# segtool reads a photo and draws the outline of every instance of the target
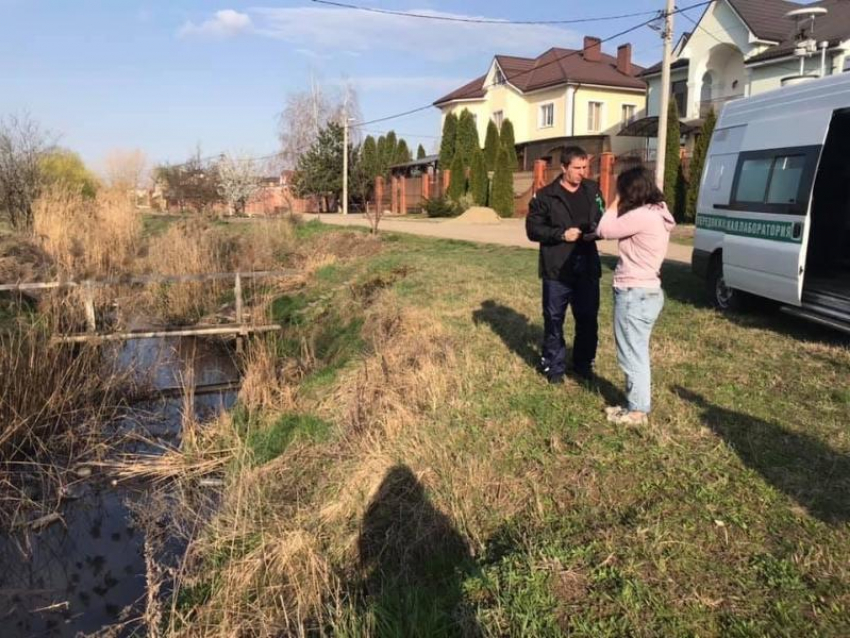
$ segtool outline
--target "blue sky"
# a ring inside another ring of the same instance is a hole
[[[447,92],[485,72],[495,53],[534,56],[553,46],[576,48],[585,34],[606,38],[643,20],[639,17],[564,26],[472,25],[381,15],[325,6],[305,0],[207,3],[199,1],[172,2],[0,0],[0,115],[27,111],[44,127],[60,135],[61,144],[75,150],[96,170],[111,148],[142,148],[152,162],[183,161],[199,143],[205,156],[229,151],[260,155],[277,151],[277,119],[288,93],[310,88],[311,76],[330,90],[348,81],[357,89],[364,117],[371,120],[428,104]],[[463,3],[438,0],[352,0],[354,4],[398,11],[513,20],[561,20],[657,10],[663,7],[661,0],[610,0],[606,2],[525,3],[514,0],[471,0]],[[414,147],[421,142],[430,152],[439,134],[437,109],[369,127],[376,134],[393,128]],[[619,43],[631,41],[636,62],[649,65],[661,58],[660,40],[656,32],[646,28],[602,45],[605,52],[614,52]],[[677,33],[693,25],[677,15]],[[698,20],[701,8],[688,12]]]

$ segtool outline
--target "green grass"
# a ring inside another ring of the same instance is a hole
[[[521,541],[496,563],[481,563],[479,618],[509,629],[509,635],[843,635],[850,630],[850,574],[844,557],[850,548],[850,442],[845,435],[850,416],[846,394],[847,341],[822,329],[768,313],[721,317],[705,306],[700,282],[684,268],[668,266],[663,274],[668,300],[653,337],[655,407],[652,428],[640,433],[609,427],[599,415],[603,406],[618,395],[622,377],[616,366],[611,336],[610,270],[613,260],[605,261],[598,368],[603,382],[596,389],[571,385],[566,392],[544,386],[531,368],[541,332],[534,252],[420,239],[404,242],[404,260],[416,273],[405,281],[404,303],[434,305],[478,357],[492,360],[490,383],[466,395],[470,412],[506,425],[513,419],[529,419],[534,426],[513,441],[518,458],[503,465],[504,476],[521,475],[530,463],[545,475],[539,485],[544,521],[529,520],[518,533]],[[583,584],[579,595],[564,591],[556,576],[542,568],[545,554]],[[552,452],[553,436],[564,452]]]
[[[328,423],[312,415],[292,414],[284,414],[268,426],[250,429],[247,440],[248,447],[253,453],[253,460],[256,465],[262,465],[280,456],[295,439],[315,440],[319,441],[326,438],[331,428]]]
[[[372,635],[609,636],[850,636],[850,395],[847,390],[850,349],[845,337],[785,316],[764,312],[724,316],[711,311],[702,295],[702,285],[685,266],[666,265],[662,276],[668,300],[653,334],[653,411],[651,425],[636,431],[607,424],[602,408],[622,398],[622,376],[616,363],[612,332],[611,259],[604,260],[597,385],[549,386],[534,370],[542,329],[535,251],[386,234],[381,254],[330,266],[297,296],[280,301],[280,318],[299,330],[316,325],[315,346],[323,363],[300,388],[304,400],[337,390],[338,372],[368,355],[362,310],[382,294],[399,306],[426,312],[446,330],[456,354],[441,371],[458,389],[432,407],[410,406],[413,421],[403,435],[417,444],[396,444],[397,462],[430,476],[418,511],[476,547],[460,556],[435,550],[429,557],[433,568],[420,573],[388,561],[372,574],[367,596],[352,579],[352,601],[337,635]],[[301,417],[287,415],[256,445],[277,455],[299,431],[325,445]],[[467,467],[487,467],[494,482],[477,486]],[[393,534],[406,534],[402,518],[385,524]],[[332,231],[308,224],[311,238]],[[567,319],[567,341],[572,341],[572,319]],[[451,461],[429,452],[442,449]],[[405,370],[389,369],[389,380]],[[355,520],[355,531],[371,524]]]

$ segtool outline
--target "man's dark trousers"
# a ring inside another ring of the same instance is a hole
[[[573,369],[577,374],[586,376],[591,373],[598,343],[598,314],[600,303],[600,283],[598,278],[589,276],[575,278],[568,282],[544,278],[542,300],[544,322],[543,357],[542,366],[544,372],[549,379],[560,377],[566,373],[566,347],[563,331],[567,307],[571,305],[575,326],[575,334],[573,344]]]

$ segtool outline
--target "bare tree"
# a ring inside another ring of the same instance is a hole
[[[142,183],[148,163],[145,153],[139,149],[113,149],[107,155],[105,161],[105,173],[107,184],[111,187],[118,189],[136,191]]]
[[[41,161],[44,156],[53,146],[50,135],[45,131],[28,115],[0,118],[0,212],[5,212],[14,228],[20,230],[31,230],[33,225],[33,203],[38,196],[41,186]]]
[[[343,125],[343,113],[347,113],[347,117],[356,120],[362,120],[357,94],[349,84],[336,91],[327,91],[316,85],[311,90],[292,93],[287,96],[286,103],[279,119],[279,137],[281,145],[281,158],[289,169],[296,166],[301,155],[311,148],[318,136],[319,132],[331,121]],[[356,143],[359,139],[357,130],[352,130],[351,142]]]
[[[244,213],[245,206],[252,195],[258,191],[261,186],[261,180],[258,172],[260,168],[254,160],[246,157],[239,158],[224,154],[218,162],[218,192],[228,205],[230,215],[238,215]]]

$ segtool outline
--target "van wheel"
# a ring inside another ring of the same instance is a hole
[[[723,311],[732,311],[741,309],[743,293],[727,286],[723,277],[722,258],[718,256],[713,258],[709,267],[707,279],[707,292],[712,306],[716,309]]]

